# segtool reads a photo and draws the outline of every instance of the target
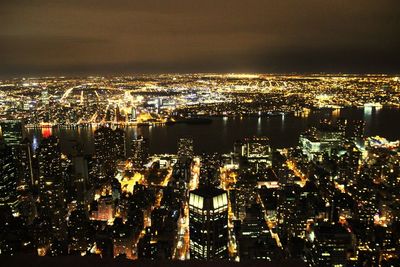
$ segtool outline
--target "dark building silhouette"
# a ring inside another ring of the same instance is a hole
[[[102,178],[111,177],[114,173],[115,169],[117,160],[125,158],[126,154],[125,143],[125,131],[119,128],[114,130],[109,127],[101,127],[95,131],[94,135],[95,151],[95,155],[98,162],[99,170]]]
[[[11,147],[0,144],[0,205],[8,205],[12,208],[16,208],[15,207],[18,201],[17,194],[17,167],[14,160]]]
[[[193,139],[191,138],[180,138],[178,141],[178,156],[181,160],[186,161],[184,160],[192,159],[194,154],[193,141]]]
[[[136,168],[142,168],[147,161],[148,157],[149,144],[147,139],[142,136],[138,136],[136,139],[132,140],[132,157],[131,155],[133,166]]]
[[[51,136],[51,137],[43,139],[39,147],[37,154],[38,154],[39,174],[39,202],[38,204],[40,216],[50,220],[51,224],[51,232],[54,239],[63,240],[66,238],[66,206],[65,183],[65,178],[62,163],[62,155],[60,151],[59,140],[55,137]]]

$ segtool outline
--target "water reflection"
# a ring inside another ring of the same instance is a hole
[[[257,135],[261,135],[262,133],[262,118],[260,117],[258,117],[257,124]]]
[[[232,150],[233,142],[246,136],[261,135],[267,136],[270,140],[273,147],[285,147],[297,145],[299,134],[302,132],[310,125],[317,122],[322,118],[333,118],[332,110],[323,110],[316,112],[311,112],[308,117],[296,117],[292,115],[269,117],[259,117],[227,118],[219,117],[213,118],[212,124],[196,124],[192,125],[182,124],[177,124],[169,126],[143,127],[130,127],[126,128],[127,149],[129,148],[131,141],[139,135],[149,138],[150,142],[150,153],[176,153],[178,138],[190,136],[194,139],[196,153],[216,151],[219,152],[228,152]],[[379,110],[362,109],[352,108],[348,108],[340,110],[340,116],[350,120],[353,119],[362,119],[366,120],[366,135],[380,135],[386,137],[390,140],[400,139],[400,125],[393,123],[400,120],[400,110],[383,108]],[[84,149],[86,153],[93,153],[94,149],[93,144],[93,138],[96,127],[80,128],[53,129],[52,134],[61,138],[61,146],[65,153],[69,153],[71,145],[71,141],[79,139],[81,143],[85,143]],[[42,137],[42,133],[40,129],[29,129],[28,133],[31,139],[37,144]]]

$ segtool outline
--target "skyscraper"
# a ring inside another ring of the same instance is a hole
[[[258,169],[261,165],[266,166],[272,166],[272,157],[271,148],[269,143],[269,139],[266,137],[253,137],[249,138],[245,138],[245,139],[235,143],[234,149],[235,154],[241,158],[246,160],[250,165],[255,167],[258,171]]]
[[[254,204],[250,207],[247,207],[246,216],[240,226],[240,233],[238,239],[239,243],[240,261],[260,259],[269,260],[275,259],[278,255],[280,251],[274,238],[272,238],[271,233],[268,228],[266,223],[262,209],[260,204]]]
[[[17,171],[17,175],[16,179],[19,186],[21,184],[26,185],[32,185],[33,180],[32,165],[32,150],[30,145],[30,141],[26,138],[24,139],[25,134],[24,129],[24,123],[20,120],[5,120],[0,122],[2,133],[3,140],[5,144],[11,148],[11,153],[12,153]]]
[[[24,126],[22,121],[20,120],[5,120],[0,122],[0,123],[2,134],[3,139],[5,144],[9,146],[18,145],[22,142],[24,135]]]
[[[0,206],[4,205],[8,205],[13,209],[17,203],[17,171],[14,159],[12,155],[11,148],[7,146],[0,144]]]
[[[101,127],[94,132],[95,151],[95,155],[101,168],[100,169],[100,176],[106,176],[114,173],[116,161],[119,159],[123,159],[126,155],[125,150],[125,131],[119,128],[113,130],[109,127]]]
[[[315,239],[313,243],[312,250],[312,255],[315,263],[319,266],[345,266],[348,259],[348,253],[353,247],[353,241],[351,233],[345,229],[345,228],[338,224],[321,223],[316,226],[315,233]]]
[[[193,150],[193,139],[191,138],[180,138],[178,141],[178,157],[182,160],[192,159],[194,153]]]
[[[59,240],[63,240],[65,238],[66,230],[66,224],[65,220],[66,210],[65,183],[62,167],[60,147],[59,146],[59,142],[57,138],[52,136],[48,138],[43,139],[38,151],[39,175],[39,215],[49,218],[52,226],[52,230],[53,237]]]
[[[198,189],[191,191],[189,197],[189,217],[190,239],[190,255],[191,259],[202,259],[206,260],[215,259],[222,259],[227,258],[228,254],[228,205],[227,192],[221,189],[210,187],[203,187]]]
[[[88,161],[83,155],[79,154],[71,158],[73,159],[72,160],[73,172],[73,177],[71,186],[73,191],[72,196],[79,204],[85,204],[86,197],[85,196],[87,187],[89,183],[88,180],[89,180]]]
[[[220,168],[222,165],[222,159],[221,154],[216,153],[208,154],[203,153],[201,156],[201,161],[200,176],[199,183],[202,185],[212,185],[219,186],[220,184]]]
[[[23,184],[31,188],[34,184],[33,168],[33,164],[32,160],[33,154],[31,143],[29,139],[25,138],[21,143],[19,146],[19,150],[18,163],[20,164],[19,168],[20,168],[19,172],[21,185],[22,184]]]
[[[137,168],[142,168],[144,164],[146,164],[148,157],[148,153],[149,147],[148,140],[142,136],[138,136],[137,138],[132,141],[132,162],[134,167]]]
[[[97,156],[102,157],[106,160],[111,159],[117,159],[125,157],[125,133],[123,129],[118,128],[114,130],[108,127],[101,127],[94,132],[95,141],[95,152]]]

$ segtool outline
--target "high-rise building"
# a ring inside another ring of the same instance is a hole
[[[68,221],[68,228],[70,239],[69,243],[69,247],[70,251],[75,251],[84,252],[88,250],[93,244],[93,236],[90,234],[92,229],[91,228],[90,222],[85,210],[79,208],[73,211],[72,211]]]
[[[269,143],[269,139],[266,137],[252,137],[250,138],[246,138],[242,140],[235,143],[234,150],[235,154],[241,158],[246,160],[250,165],[254,165],[258,169],[261,165],[268,166],[272,166],[272,155],[271,148]]]
[[[254,204],[246,209],[246,216],[240,226],[240,234],[238,238],[239,243],[240,261],[251,260],[257,260],[261,259],[266,260],[271,260],[275,259],[278,255],[280,251],[277,244],[275,239],[272,238],[271,233],[268,228],[260,204]]]
[[[12,153],[10,146],[0,145],[0,205],[8,205],[13,209],[16,205],[18,200],[17,195],[17,170],[15,162]]]
[[[201,156],[201,162],[200,175],[199,184],[204,185],[212,185],[219,186],[220,184],[220,167],[222,167],[222,159],[221,154],[215,153],[209,154],[203,153]]]
[[[5,144],[9,146],[18,145],[23,141],[24,135],[24,125],[22,121],[20,120],[5,120],[0,122],[1,130],[3,139]]]
[[[178,157],[181,159],[185,160],[193,158],[193,153],[194,155],[193,148],[193,139],[191,138],[180,138],[178,141]]]
[[[349,250],[353,248],[352,234],[339,224],[321,223],[315,227],[315,238],[313,241],[313,245],[312,249],[313,255],[313,259],[317,266],[345,266],[348,259]]]
[[[125,144],[125,131],[120,128],[116,128],[115,131],[108,127],[101,127],[94,132],[95,141],[95,152],[97,156],[105,157],[103,159],[117,159],[124,158],[126,153]]]
[[[191,191],[189,197],[189,217],[190,239],[190,255],[191,259],[202,259],[206,260],[217,259],[223,259],[228,257],[228,201],[227,192],[221,189],[207,186]]]
[[[55,238],[59,240],[64,240],[66,233],[66,223],[65,219],[66,213],[65,180],[63,173],[62,162],[60,148],[58,139],[52,136],[51,137],[43,139],[38,149],[39,177],[39,213],[40,215],[50,219],[53,231],[52,233]]]
[[[30,142],[26,137],[24,140],[25,132],[24,127],[24,123],[20,120],[3,120],[0,124],[2,132],[3,141],[6,145],[10,147],[15,163],[17,170],[17,177],[16,177],[18,185],[25,185],[29,186],[33,183],[32,160],[32,150]]]
[[[29,187],[31,187],[34,185],[33,164],[32,157],[33,159],[33,152],[30,140],[26,138],[20,143],[19,148],[19,153],[18,162],[20,165],[19,175],[20,179],[20,183]]]
[[[246,208],[252,204],[256,202],[257,195],[256,186],[256,182],[254,181],[238,181],[235,185],[235,207],[234,212],[237,218],[243,220],[243,219],[246,215]]]
[[[137,118],[137,112],[135,106],[134,108],[133,106],[128,114],[128,118],[129,122],[135,122]]]
[[[94,132],[95,156],[98,161],[100,168],[101,175],[106,176],[113,173],[115,169],[116,160],[125,158],[126,153],[125,144],[125,133],[123,129],[118,128],[114,130],[108,127],[101,127]]]
[[[71,185],[73,192],[71,197],[75,200],[80,204],[88,204],[85,203],[86,197],[86,187],[88,186],[89,182],[89,173],[88,169],[89,167],[87,158],[80,154],[77,155],[73,157],[72,156],[73,176],[72,183]]]
[[[91,207],[90,215],[92,220],[106,221],[111,220],[114,218],[115,212],[115,204],[112,195],[108,195],[106,196],[102,196],[98,199],[97,203],[93,203]]]
[[[354,120],[352,126],[350,133],[349,132],[350,137],[357,139],[361,139],[364,137],[365,123],[363,120]]]
[[[149,146],[148,140],[142,136],[138,136],[136,139],[132,140],[132,162],[134,167],[137,168],[141,168],[147,163]]]
[[[280,237],[282,241],[289,238],[292,236],[297,236],[300,232],[304,231],[307,224],[302,222],[300,214],[299,204],[301,189],[297,184],[288,184],[285,186],[279,188],[278,192],[278,198],[277,217],[279,226],[278,229],[281,235]]]
[[[318,129],[313,127],[299,137],[300,148],[302,149],[303,154],[307,156],[309,160],[318,161],[322,161],[322,154],[332,155],[335,150],[341,145],[344,139],[344,133],[337,128],[331,125],[321,124]]]

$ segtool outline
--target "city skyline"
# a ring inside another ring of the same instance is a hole
[[[212,266],[387,267],[400,266],[400,79],[400,7],[397,0],[240,0],[222,1],[148,0],[26,0],[0,1],[0,265],[11,266]]]
[[[75,78],[61,77],[0,80],[0,257],[16,263],[26,255],[36,255],[48,263],[53,256],[62,264],[66,256],[77,263],[88,258],[102,258],[105,265],[108,260],[155,261],[219,261],[245,264],[257,260],[265,264],[292,263],[296,266],[398,266],[400,217],[398,188],[400,180],[400,127],[394,123],[400,119],[400,78],[394,75],[328,75],[174,74]]]

